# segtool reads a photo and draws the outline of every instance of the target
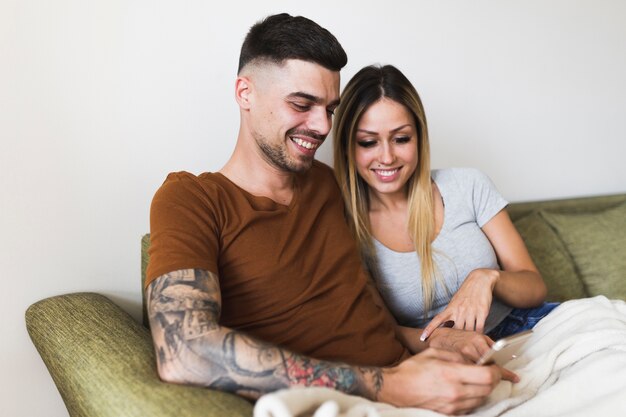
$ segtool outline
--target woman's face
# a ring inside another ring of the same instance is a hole
[[[418,161],[417,138],[417,129],[411,113],[405,106],[387,98],[382,98],[370,106],[363,115],[358,123],[356,135],[355,158],[358,173],[369,186],[372,193],[380,195],[401,193],[405,196],[406,184],[413,174],[417,166]]]

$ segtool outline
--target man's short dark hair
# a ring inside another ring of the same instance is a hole
[[[239,61],[238,73],[251,61],[264,60],[278,64],[288,59],[297,59],[315,63],[333,71],[339,71],[347,64],[347,55],[338,40],[326,29],[309,19],[301,16],[292,16],[286,13],[269,16],[258,22],[251,27],[242,45]]]

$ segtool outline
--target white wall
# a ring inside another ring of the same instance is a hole
[[[206,1],[170,1],[0,0],[0,264],[2,281],[0,367],[0,414],[8,416],[67,416],[55,386],[25,332],[23,313],[29,304],[46,296],[84,290],[106,293],[136,317],[140,317],[139,239],[148,229],[148,213],[151,197],[169,171],[186,170],[196,173],[219,169],[231,153],[238,126],[238,113],[232,92],[240,44],[248,27],[263,15],[284,11],[309,16],[331,30],[342,42],[350,57],[343,83],[364,64],[393,62],[409,76],[421,93],[429,119],[435,166],[473,166],[486,170],[506,197],[513,201],[626,192],[624,119],[626,115],[626,3],[619,0],[419,1],[318,1],[299,6],[289,1],[240,1],[222,5]],[[323,146],[319,159],[330,162],[330,145]]]

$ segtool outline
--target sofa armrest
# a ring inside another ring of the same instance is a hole
[[[26,313],[26,324],[30,336],[48,369],[72,417],[137,416],[216,416],[251,416],[253,407],[250,402],[234,395],[203,388],[163,383],[157,375],[155,356],[149,331],[106,297],[95,293],[75,293],[44,299],[30,306]]]

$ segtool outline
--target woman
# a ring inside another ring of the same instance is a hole
[[[381,295],[400,325],[422,329],[420,340],[424,341],[438,327],[445,326],[485,333],[496,339],[530,328],[557,305],[543,303],[547,291],[543,280],[505,209],[507,203],[484,174],[474,169],[447,169],[431,171],[427,125],[420,97],[408,79],[395,66],[366,66],[350,80],[344,89],[333,124],[335,172],[345,198],[348,220]]]

